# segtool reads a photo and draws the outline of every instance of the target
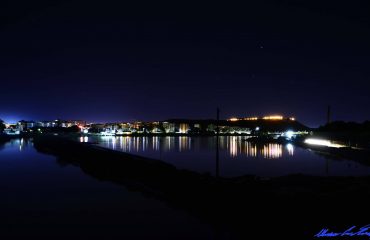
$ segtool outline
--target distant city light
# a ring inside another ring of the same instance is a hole
[[[294,136],[294,132],[290,130],[285,132],[285,136],[289,139],[290,139]]]
[[[238,121],[240,119],[236,118],[232,118],[228,119],[228,121]]]
[[[200,122],[190,122],[186,121],[182,122],[158,122],[141,122],[137,121],[130,123],[131,122],[112,123],[86,124],[86,121],[76,120],[27,121],[23,120],[13,124],[4,123],[7,130],[3,134],[11,134],[18,130],[20,133],[38,132],[42,133],[43,131],[56,130],[61,131],[65,128],[72,128],[75,132],[79,128],[79,132],[86,135],[115,136],[120,136],[125,135],[147,133],[159,134],[163,133],[194,134],[199,134],[203,131],[211,133],[216,133],[215,122],[209,122],[207,125]],[[273,120],[282,119],[288,122],[290,118],[283,118],[282,116],[274,115],[261,117],[249,117],[243,118],[233,117],[226,120],[231,121],[246,121],[255,121],[259,119],[253,127],[241,124],[224,124],[219,127],[221,134],[253,134],[254,131],[262,131],[259,129],[268,130],[262,124],[269,123],[265,119]],[[265,132],[268,134],[274,135],[274,138],[285,137],[288,139],[300,134],[307,134],[307,132],[294,132],[290,130],[286,132],[279,131],[277,132]],[[261,121],[262,129],[259,125],[258,121]]]
[[[278,115],[270,115],[272,116],[256,117],[247,117],[241,118],[233,117],[228,119],[228,121],[242,121],[240,120],[247,121],[256,121],[261,119],[264,120],[285,120],[283,119],[294,121],[297,119],[294,117],[284,118],[284,116]]]
[[[262,118],[265,120],[283,120],[284,117],[279,115],[273,115],[271,116],[266,116]]]
[[[345,145],[343,145],[330,142],[332,141],[321,139],[315,139],[309,138],[304,141],[307,144],[311,145],[324,146],[338,148],[345,147]]]
[[[243,120],[252,121],[254,121],[258,120],[258,117],[246,117],[248,118],[243,118]]]

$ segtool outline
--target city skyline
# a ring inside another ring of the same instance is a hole
[[[6,123],[11,124],[15,124],[20,121],[31,121],[38,122],[59,120],[60,121],[84,121],[91,124],[98,123],[113,123],[136,122],[161,122],[173,119],[203,120],[216,119],[216,114],[213,116],[202,118],[194,118],[178,117],[174,116],[161,119],[143,119],[137,118],[129,119],[103,120],[98,120],[96,121],[88,119],[78,118],[53,117],[45,119],[35,118],[36,119],[18,117],[0,116],[0,120],[2,120]],[[300,122],[309,127],[313,128],[323,126],[328,123],[328,112],[325,112],[326,115],[323,115],[322,122],[317,125],[312,125],[308,124],[304,119],[299,119],[294,115],[269,114],[255,115],[239,115],[234,114],[229,116],[223,116],[221,115],[220,119],[229,121],[250,120],[266,120],[273,119],[278,120],[287,119],[295,121],[296,120]],[[366,119],[360,121],[346,121],[342,119],[338,119],[334,118],[330,115],[330,121],[333,122],[339,121],[348,122],[354,122],[361,123],[370,120]]]
[[[7,121],[6,118],[1,118],[0,116],[0,120],[2,120],[6,123],[11,124],[15,124],[19,122],[25,121],[26,122],[75,122],[94,123],[113,123],[136,122],[161,122],[171,120],[215,120],[215,117],[211,118],[198,119],[186,118],[177,118],[175,117],[164,119],[149,120],[145,121],[143,120],[137,119],[130,121],[126,121],[122,120],[118,121],[113,121],[99,122],[89,121],[82,119],[67,119],[63,118],[43,119],[15,119],[12,121]],[[296,121],[296,118],[291,116],[286,116],[274,114],[270,114],[270,115],[253,116],[249,116],[235,117],[235,116],[227,118],[220,118],[220,120],[227,121],[235,122],[236,121],[246,121],[269,120],[285,120]]]

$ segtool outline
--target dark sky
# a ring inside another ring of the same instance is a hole
[[[332,105],[333,119],[351,121],[363,121],[370,118],[370,9],[365,1],[281,1],[257,1],[250,3],[237,4],[230,1],[199,3],[173,1],[177,4],[165,4],[140,2],[128,4],[123,1],[77,1],[1,1],[0,14],[0,117],[6,120],[33,119],[37,120],[58,118],[97,121],[161,120],[168,118],[213,118],[218,105],[221,109],[222,117],[279,114],[294,116],[309,126],[316,126],[325,122],[327,105]]]

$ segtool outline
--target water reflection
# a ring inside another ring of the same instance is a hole
[[[268,145],[264,145],[262,150],[261,153],[263,157],[268,159],[281,158],[283,154],[283,149],[281,144],[266,144]]]
[[[252,144],[251,142],[245,141],[239,141],[241,140],[237,138],[239,137],[231,137],[227,139],[227,141],[226,145],[224,144],[221,145],[221,149],[227,149],[229,153],[229,156],[234,158],[241,154],[250,157],[256,157],[258,156],[258,152],[263,153],[262,149],[258,149],[256,144]]]
[[[121,137],[103,137],[101,138],[103,146],[116,150],[127,152],[158,152],[162,151],[167,152],[192,152],[205,147],[198,144],[202,142],[196,141],[190,137],[185,136],[175,137],[139,137],[123,136]],[[241,155],[249,157],[260,157],[270,159],[281,158],[284,154],[288,156],[294,156],[294,146],[291,144],[286,145],[285,147],[281,144],[273,143],[257,144],[246,141],[243,137],[232,136],[230,137],[220,138],[219,144],[220,150],[228,152],[229,157],[235,158]],[[207,147],[215,147],[216,142],[216,138],[209,138],[206,142]],[[89,137],[81,137],[79,142],[89,142]]]
[[[80,142],[97,142],[100,146],[137,155],[161,160],[175,166],[180,169],[186,169],[203,173],[209,173],[215,176],[219,175],[225,177],[239,176],[249,174],[268,177],[292,174],[298,174],[319,175],[323,176],[330,175],[368,175],[370,172],[369,167],[350,161],[339,161],[333,158],[334,164],[330,159],[330,173],[327,169],[327,160],[323,157],[312,151],[289,144],[267,143],[256,143],[249,141],[245,136],[219,136],[218,152],[217,150],[217,137],[201,137],[171,136],[161,137],[157,136],[149,137],[128,136],[116,137],[98,137],[90,136],[80,138]],[[347,163],[353,163],[351,166]]]
[[[15,150],[20,152],[24,151],[25,148],[29,147],[33,147],[33,142],[29,140],[22,138],[18,139],[14,139],[10,140],[7,142],[0,142],[0,150],[5,149],[6,146],[11,146],[11,151],[15,151]],[[6,149],[9,151],[10,149]]]
[[[294,154],[294,146],[290,143],[289,142],[286,146],[287,150],[288,150],[288,154],[291,156],[295,155]]]
[[[84,137],[81,136],[80,138],[80,142],[85,143],[89,142],[89,137],[86,136]]]
[[[20,140],[19,149],[21,152],[24,148],[24,140],[23,138]]]
[[[179,152],[186,151],[190,150],[191,148],[191,138],[185,136],[181,136],[180,138],[179,136],[179,144],[178,148]],[[171,150],[169,147],[168,150]]]
[[[239,137],[231,137],[227,139],[227,144],[220,147],[225,148],[225,146],[228,150],[230,157],[236,157],[239,155],[244,155],[248,157],[262,157],[267,159],[280,158],[283,156],[283,148],[282,144],[271,143],[265,144],[257,144],[246,141],[245,141]],[[293,155],[292,152],[288,155]],[[293,145],[290,146],[293,147]]]
[[[0,226],[2,239],[66,239],[77,236],[83,236],[83,239],[176,239],[181,235],[185,240],[197,236],[201,239],[210,239],[212,235],[212,227],[208,224],[201,222],[184,211],[171,208],[166,204],[153,198],[148,198],[140,193],[130,183],[128,189],[110,182],[120,177],[110,179],[114,174],[106,174],[108,168],[91,165],[89,161],[84,161],[83,166],[71,165],[74,159],[53,156],[39,152],[34,148],[32,139],[13,139],[7,142],[0,142],[3,148],[0,152],[0,181],[3,185],[1,189],[0,208],[1,215]],[[112,144],[116,141],[116,146],[120,146],[120,139],[112,139]],[[85,142],[92,139],[82,137],[80,141]],[[103,178],[95,177],[99,174],[103,174]],[[100,181],[106,177],[109,181]]]

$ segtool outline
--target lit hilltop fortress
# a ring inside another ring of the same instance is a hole
[[[239,118],[233,117],[226,120],[229,121],[249,121],[266,120],[288,120],[293,121],[297,120],[293,117],[289,117],[285,118],[284,116],[278,115],[269,115],[271,116],[257,117],[249,117]]]

